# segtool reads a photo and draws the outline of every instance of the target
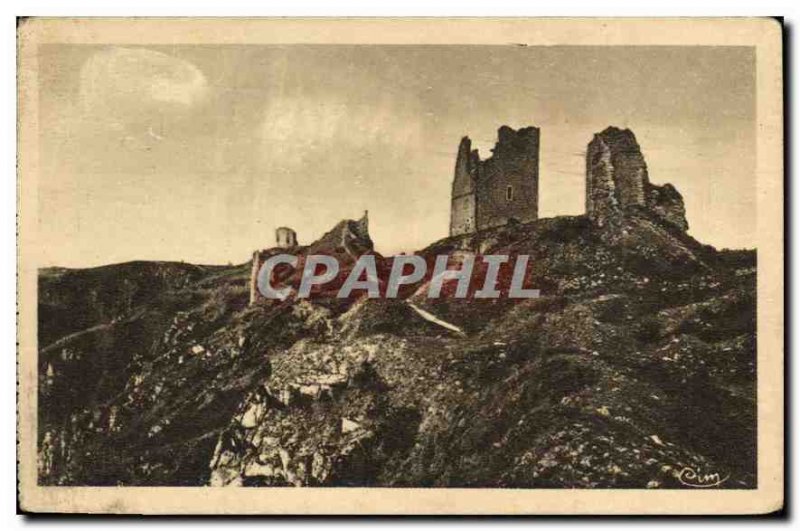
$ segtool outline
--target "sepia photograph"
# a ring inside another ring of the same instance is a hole
[[[783,504],[783,222],[781,26],[773,19],[28,19],[19,20],[19,467],[21,508],[35,512],[321,514],[752,513],[778,510]]]

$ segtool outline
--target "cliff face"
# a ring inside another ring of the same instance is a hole
[[[672,185],[657,186],[650,183],[647,166],[639,145],[633,133],[627,129],[622,130],[615,127],[610,127],[594,136],[587,149],[586,168],[586,213],[596,223],[602,226],[622,215],[631,208],[644,208],[682,230],[688,230],[688,224],[685,218],[685,210],[682,197]]]
[[[248,302],[249,264],[226,268],[140,263],[80,271],[43,272],[40,279],[40,480],[42,484],[413,486],[570,487],[681,488],[681,471],[688,467],[730,477],[721,487],[755,487],[755,252],[719,252],[697,242],[655,214],[641,208],[602,228],[585,216],[545,219],[469,235],[442,240],[419,252],[427,258],[469,247],[487,253],[530,254],[529,283],[542,290],[542,298],[517,300],[436,300],[414,297],[415,285],[399,300],[351,300],[329,305],[322,299]],[[307,248],[358,254],[372,248],[349,220]],[[68,322],[65,317],[71,308],[82,315]],[[128,293],[104,300],[102,293]]]

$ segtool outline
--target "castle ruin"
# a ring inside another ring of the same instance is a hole
[[[286,227],[280,227],[276,229],[276,246],[280,248],[289,249],[297,246],[297,237],[296,233],[293,229]]]
[[[296,231],[288,227],[280,227],[276,229],[275,242],[275,247],[253,251],[249,287],[250,294],[249,301],[251,305],[263,298],[258,289],[258,277],[259,271],[265,260],[272,256],[283,253],[299,255],[322,254],[337,256],[335,255],[345,254],[351,257],[359,256],[373,249],[373,244],[369,234],[369,213],[365,210],[363,216],[357,220],[346,219],[341,221],[317,241],[307,246],[302,246],[298,244]]]
[[[481,160],[477,150],[473,150],[470,137],[463,137],[459,145],[452,186],[450,236],[466,235],[516,222],[524,223],[538,220],[538,197],[540,129],[532,126],[516,130],[503,125],[498,131],[498,139],[489,159]],[[587,217],[599,228],[613,223],[632,211],[641,210],[682,231],[688,230],[682,195],[670,184],[659,185],[650,184],[647,165],[635,136],[630,130],[609,127],[594,135],[587,147],[585,205]],[[339,250],[353,257],[372,249],[367,211],[360,220],[343,220],[309,248],[301,248],[308,252]],[[296,232],[287,226],[276,229],[276,247],[253,252],[250,285],[250,302],[255,303],[260,297],[257,285],[258,272],[265,259],[282,250],[298,248]]]
[[[521,222],[535,221],[538,217],[539,139],[539,128],[527,127],[517,131],[507,126],[502,126],[498,131],[498,140],[489,159],[481,160],[478,151],[472,149],[469,137],[462,138],[458,150],[452,187],[451,206],[450,236],[457,236],[504,225],[513,220]]]
[[[586,159],[586,213],[590,219],[598,225],[603,226],[620,214],[634,208],[646,209],[663,220],[684,231],[688,229],[682,195],[670,184],[659,186],[650,183],[647,166],[638,143],[632,130],[609,127],[600,133],[595,134],[587,148]]]
[[[268,257],[275,253],[270,249],[258,250],[254,251],[252,259],[249,289],[250,296],[249,301],[251,305],[258,300],[260,296],[258,288],[258,274],[262,264]],[[292,229],[288,227],[280,227],[276,229],[276,245],[274,249],[291,249],[298,246],[296,232]]]
[[[470,137],[462,138],[458,150],[452,186],[450,236],[459,236],[505,225],[512,221],[527,222],[538,220],[538,194],[540,130],[534,126],[516,130],[503,125],[498,132],[498,141],[489,159],[481,161],[477,150],[472,150]],[[595,135],[587,147],[586,160],[586,214],[597,226],[604,226],[626,212],[637,209],[644,209],[680,230],[688,230],[682,195],[670,184],[659,186],[650,184],[647,165],[635,136],[630,130],[610,127]]]

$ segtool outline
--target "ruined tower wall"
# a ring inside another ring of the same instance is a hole
[[[649,184],[647,167],[635,137],[631,131],[610,127],[595,136],[587,148],[587,169],[586,204],[588,214],[604,213],[609,208],[626,208],[633,205],[645,205],[645,193]]]
[[[586,170],[586,209],[590,218],[602,225],[613,214],[635,205],[642,206],[646,205],[646,192],[649,186],[649,179],[646,164],[634,135],[631,131],[610,127],[600,133],[595,134],[587,149]]]
[[[275,247],[269,249],[257,250],[253,252],[249,285],[249,290],[250,294],[249,299],[250,305],[256,302],[262,297],[258,289],[258,274],[261,267],[265,260],[271,256],[285,251],[283,250],[296,248],[298,245],[296,232],[292,229],[288,227],[280,227],[276,229],[275,238],[276,243]]]
[[[490,158],[480,164],[477,181],[476,199],[477,229],[480,230],[505,225],[512,219],[522,222],[535,221],[538,217],[539,144],[539,129],[532,127],[516,130],[503,126],[498,133],[499,139]]]
[[[451,199],[451,212],[450,235],[455,236],[504,225],[513,219],[522,222],[535,221],[538,217],[539,129],[532,126],[516,131],[504,125],[498,132],[498,141],[489,160],[481,161],[477,151],[471,149],[471,140],[465,136],[461,141],[456,162]]]
[[[450,236],[473,233],[475,231],[476,198],[475,193],[469,193],[452,199],[451,206]]]
[[[276,231],[276,246],[282,248],[291,248],[297,246],[297,237],[296,233],[293,229],[286,227],[279,227]]]
[[[451,197],[451,208],[450,231],[451,236],[470,233],[474,231],[476,226],[475,187],[475,179],[477,172],[479,160],[476,153],[471,150],[471,140],[467,137],[463,137],[460,143],[455,166]]]
[[[649,182],[647,167],[635,138],[631,132],[630,135],[625,135],[616,144],[611,146],[612,164],[614,168],[613,174],[618,192],[618,198],[621,206],[625,207],[633,205],[645,206],[645,190]]]
[[[587,147],[586,166],[586,211],[588,216],[595,221],[601,221],[607,218],[617,207],[617,201],[613,176],[613,168],[610,147],[596,134]]]
[[[683,230],[688,229],[682,197],[672,185],[657,186],[650,183],[647,166],[635,136],[630,130],[610,127],[595,135],[587,147],[586,166],[586,211],[590,219],[602,227],[610,219],[631,207],[644,207],[662,219]]]

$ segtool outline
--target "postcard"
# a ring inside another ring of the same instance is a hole
[[[18,372],[19,508],[29,513],[363,515],[764,514],[783,508],[783,247],[783,141],[782,26],[774,19],[475,19],[20,18],[18,25]]]

